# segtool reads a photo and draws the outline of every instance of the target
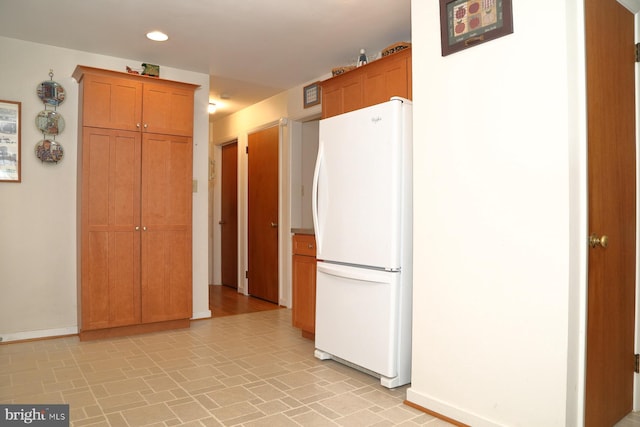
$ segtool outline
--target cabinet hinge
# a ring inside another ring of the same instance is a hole
[[[635,354],[635,364],[634,369],[635,373],[640,373],[640,354]]]
[[[636,43],[635,46],[635,61],[636,63],[640,62],[640,43]]]
[[[248,146],[245,147],[246,151],[245,149],[247,155],[248,153]]]
[[[245,271],[245,278],[248,279],[248,271],[249,270]]]

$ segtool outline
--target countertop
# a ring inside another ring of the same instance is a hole
[[[314,229],[300,228],[292,228],[291,231],[292,234],[299,234],[314,235]]]

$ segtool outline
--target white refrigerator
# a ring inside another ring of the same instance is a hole
[[[412,106],[410,100],[394,98],[387,102],[329,118],[320,121],[318,154],[314,174],[312,203],[313,218],[317,244],[317,261],[315,356],[320,359],[333,359],[380,378],[381,384],[389,389],[411,382],[412,252]]]

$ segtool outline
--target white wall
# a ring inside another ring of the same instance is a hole
[[[126,65],[137,65],[145,59],[132,60],[110,57],[0,37],[0,49],[4,59],[0,84],[0,99],[22,102],[22,183],[0,183],[0,286],[2,293],[0,300],[0,336],[5,341],[58,335],[77,332],[76,226],[76,203],[78,84],[70,77],[77,64],[123,71]],[[202,87],[196,91],[194,129],[194,179],[199,180],[199,191],[193,196],[193,305],[194,317],[208,317],[207,256],[207,166],[208,116],[206,112],[209,80],[207,75],[160,66],[162,78],[198,84]],[[58,165],[42,164],[34,155],[34,146],[42,137],[35,125],[35,116],[44,108],[36,93],[36,88],[41,81],[49,79],[49,69],[54,71],[54,79],[66,89],[66,99],[58,108],[66,123],[66,129],[55,138],[65,149],[65,158]]]
[[[313,176],[319,141],[319,120],[312,120],[303,123],[292,121],[292,129],[295,129],[296,135],[292,136],[291,153],[291,222],[292,228],[309,229],[313,229],[312,210],[312,203],[311,199]]]
[[[581,357],[584,286],[585,201],[583,88],[580,77],[584,75],[580,40],[583,18],[579,0],[513,1],[514,34],[442,58],[438,2],[412,0],[414,130],[414,295],[413,378],[407,400],[475,427],[488,426],[560,426],[581,424]]]
[[[303,123],[302,132],[302,140],[301,147],[302,149],[300,161],[302,167],[301,170],[301,221],[300,228],[313,229],[312,208],[312,190],[314,169],[319,145],[319,121],[316,120]]]

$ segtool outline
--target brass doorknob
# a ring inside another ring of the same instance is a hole
[[[596,248],[598,246],[602,246],[600,247],[606,248],[608,244],[608,236],[604,235],[600,237],[599,237],[595,234],[591,234],[589,237],[589,243],[592,248]]]

